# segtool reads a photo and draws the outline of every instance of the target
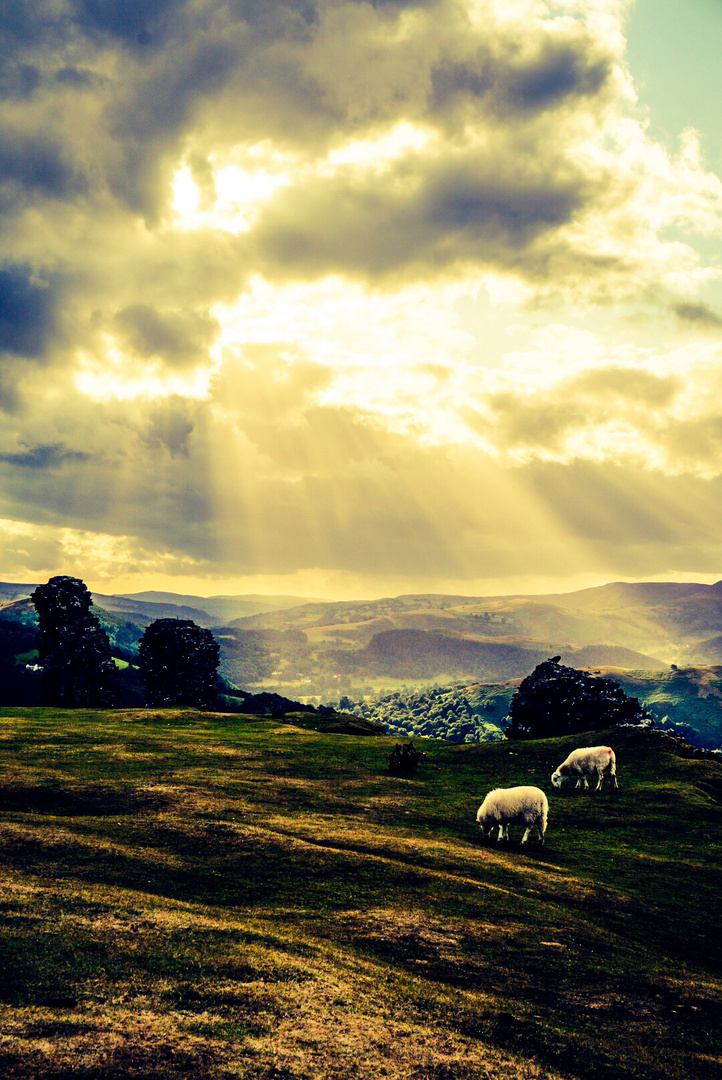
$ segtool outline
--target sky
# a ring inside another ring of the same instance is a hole
[[[102,593],[159,589],[196,594],[263,593],[350,599],[429,591],[477,595],[567,591],[614,580],[716,580],[722,577],[722,131],[719,101],[721,0],[214,0],[4,0],[0,14],[0,579],[34,582],[71,572]]]

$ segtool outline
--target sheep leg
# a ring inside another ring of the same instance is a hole
[[[531,826],[527,826],[521,841],[521,845],[527,844],[531,831]]]

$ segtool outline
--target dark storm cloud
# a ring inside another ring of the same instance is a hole
[[[185,6],[177,0],[75,0],[74,7],[78,26],[87,32],[105,35],[131,48],[143,47],[152,44],[156,35],[162,30],[163,17],[168,11]]]
[[[529,65],[506,77],[506,95],[511,103],[517,104],[524,109],[545,109],[563,98],[597,94],[611,74],[611,61],[606,57],[599,59],[589,56],[585,48],[567,43],[546,42],[538,55]]]
[[[7,98],[27,99],[31,96],[41,83],[41,74],[38,68],[31,64],[17,64],[10,63],[0,66],[0,99]]]
[[[472,60],[459,60],[449,56],[431,71],[432,89],[431,110],[444,112],[453,106],[469,103],[491,109],[499,115],[532,113],[553,107],[565,99],[598,94],[612,74],[611,57],[596,56],[590,47],[590,41],[581,36],[575,41],[545,41],[535,54],[520,62],[515,56],[501,57],[481,48]]]
[[[55,289],[50,282],[37,278],[27,265],[0,265],[0,350],[18,356],[39,360],[43,356],[56,327],[56,310],[58,299]]]
[[[5,39],[6,46],[13,42],[17,44],[29,44],[35,39],[38,27],[46,21],[42,14],[42,4],[37,0],[5,0],[0,7],[0,37]]]
[[[260,36],[267,39],[275,39],[280,35],[286,39],[306,41],[310,40],[309,29],[317,25],[319,8],[323,5],[312,0],[279,0],[271,5],[260,0],[231,0],[229,7],[234,17],[253,27]]]
[[[94,73],[86,69],[70,66],[65,66],[58,69],[54,75],[54,79],[58,84],[81,89],[89,88],[95,85],[100,81]]]
[[[84,452],[74,451],[60,444],[32,446],[18,452],[0,454],[0,462],[26,469],[37,469],[41,470],[56,469],[66,463],[75,463],[88,461],[90,455]]]
[[[73,199],[87,190],[87,181],[78,167],[72,160],[66,148],[52,135],[27,135],[0,125],[0,199],[25,205],[31,200],[33,195],[53,199]]]
[[[129,98],[120,97],[109,109],[107,115],[111,132],[120,139],[129,136],[138,140],[156,139],[161,136],[177,134],[188,122],[197,103],[215,94],[224,86],[239,60],[234,43],[221,40],[205,40],[201,37],[179,55],[172,52],[142,80],[139,87],[133,87]]]
[[[72,33],[72,25],[68,10],[61,5],[48,4],[46,0],[4,0],[0,5],[0,97],[22,98],[33,92],[40,84],[46,50],[63,49]]]
[[[420,201],[421,217],[427,227],[444,232],[461,232],[472,238],[490,234],[508,239],[511,245],[518,246],[532,239],[541,230],[567,222],[583,201],[583,183],[580,176],[575,183],[553,178],[532,177],[521,181],[513,175],[481,177],[470,169],[451,169],[433,177]]]
[[[319,182],[312,190],[283,193],[268,206],[250,235],[268,272],[300,276],[339,271],[355,276],[386,275],[404,269],[411,275],[426,276],[429,267],[441,268],[465,262],[491,262],[517,268],[532,275],[544,271],[543,253],[525,258],[524,252],[536,239],[570,221],[586,200],[589,183],[583,175],[554,177],[553,166],[545,177],[533,166],[522,176],[500,160],[493,172],[484,158],[470,156],[459,164],[420,166],[417,184],[407,191],[392,183],[381,188],[374,177],[365,183],[352,177]]]

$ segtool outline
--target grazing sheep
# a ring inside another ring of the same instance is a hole
[[[576,787],[588,788],[587,776],[597,776],[598,780],[596,790],[600,790],[605,773],[612,777],[614,788],[618,787],[616,775],[616,760],[614,751],[609,746],[598,746],[594,747],[574,749],[551,776],[551,783],[556,787],[561,787],[563,780],[576,778]]]
[[[548,806],[547,797],[541,789],[531,786],[519,786],[510,788],[493,790],[487,794],[477,813],[477,821],[482,830],[484,837],[489,837],[494,826],[499,825],[498,840],[508,840],[508,824],[520,824],[526,827],[521,843],[527,843],[532,829],[536,827],[542,845],[547,824]]]

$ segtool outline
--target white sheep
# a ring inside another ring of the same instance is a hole
[[[521,843],[526,844],[534,826],[538,831],[541,844],[544,844],[544,836],[547,824],[548,806],[547,797],[541,789],[531,786],[519,786],[510,788],[493,790],[487,794],[477,813],[477,821],[485,837],[489,837],[495,825],[499,826],[498,840],[508,840],[508,824],[520,824],[526,827]]]
[[[595,746],[595,747],[575,749],[555,771],[550,778],[552,783],[556,788],[561,787],[563,780],[576,778],[576,787],[588,788],[587,776],[597,776],[598,780],[596,790],[600,790],[605,774],[611,776],[615,788],[619,787],[616,776],[616,759],[614,751],[609,746]]]

